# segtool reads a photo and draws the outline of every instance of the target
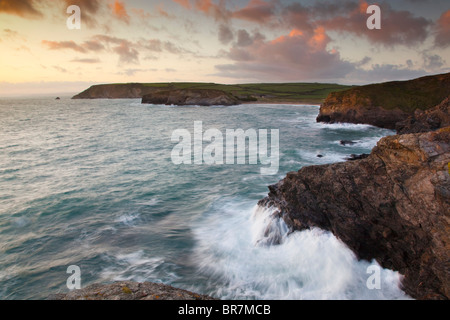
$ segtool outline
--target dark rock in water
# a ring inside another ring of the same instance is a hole
[[[356,142],[348,140],[342,140],[341,139],[340,144],[344,146],[351,145],[355,145],[356,143]]]
[[[128,281],[124,281],[107,285],[95,284],[80,290],[75,290],[66,294],[56,294],[48,297],[48,300],[175,300],[179,301],[183,300],[216,300],[208,296],[196,294],[185,290],[177,289],[167,285],[151,283],[139,283]]]
[[[418,299],[450,299],[450,178],[447,165],[450,161],[450,126],[433,132],[392,136],[382,139],[366,159],[328,165],[306,167],[297,172],[293,172],[277,184],[269,187],[270,192],[267,198],[260,201],[259,205],[276,209],[276,213],[281,215],[291,230],[302,230],[315,227],[330,231],[354,251],[358,258],[371,261],[375,258],[382,267],[398,271],[404,276],[402,283],[404,291],[412,297]]]
[[[323,158],[324,156],[320,154],[316,156],[319,158]]]
[[[363,154],[359,155],[354,154],[350,155],[350,157],[346,158],[346,160],[351,161],[360,160],[368,158],[371,155],[367,154]]]
[[[432,131],[445,127],[450,126],[450,96],[442,102],[442,103],[435,107],[429,110],[425,111],[417,111],[410,117],[406,120],[396,124],[396,129],[398,134],[416,133]]]
[[[220,90],[196,89],[185,89],[183,90],[172,90],[158,91],[144,96],[142,100],[142,104],[159,104],[166,105],[189,106],[195,105],[202,106],[224,105],[223,106],[237,105],[242,102],[230,94]]]

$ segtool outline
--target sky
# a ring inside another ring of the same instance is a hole
[[[364,84],[396,80],[407,80],[427,75],[450,72],[450,0],[408,0],[386,1],[344,0],[335,1],[287,0],[88,0],[0,0],[0,96],[57,93],[77,93],[95,84],[142,82],[209,82],[229,84],[238,83],[283,82],[312,82],[350,84]],[[366,12],[369,5],[378,5],[381,11],[381,29],[368,29],[367,20],[372,16]],[[67,21],[73,22],[72,11],[67,12],[67,7],[77,5],[81,10],[80,29],[69,29]]]

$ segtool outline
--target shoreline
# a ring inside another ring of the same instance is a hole
[[[264,105],[285,105],[302,106],[306,105],[309,106],[320,106],[323,102],[323,101],[319,103],[318,102],[304,101],[294,101],[296,102],[290,101],[253,101],[251,102],[244,102],[240,104],[245,105],[259,104]]]
[[[447,262],[449,254],[445,244],[448,243],[448,216],[449,172],[447,166],[450,156],[449,134],[450,130],[450,96],[436,106],[426,111],[418,112],[406,120],[396,124],[397,134],[382,138],[368,156],[357,160],[319,166],[306,166],[296,172],[288,173],[284,179],[269,187],[269,195],[258,204],[273,210],[294,230],[300,231],[314,227],[329,231],[344,242],[360,259],[369,261],[376,260],[382,267],[400,272],[404,277],[402,283],[403,291],[417,300],[445,300],[450,299]]]

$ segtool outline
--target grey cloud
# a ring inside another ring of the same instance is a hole
[[[126,41],[120,43],[117,47],[113,48],[114,52],[119,55],[119,63],[132,64],[138,64],[139,62],[139,52],[135,49],[130,46]]]
[[[252,45],[254,42],[259,41],[263,41],[267,38],[264,35],[257,31],[256,31],[252,34],[251,34],[247,31],[243,29],[237,31],[237,39],[236,46],[239,47],[246,47]]]
[[[242,47],[244,47],[252,44],[253,42],[253,40],[250,35],[246,30],[240,30],[239,29],[238,34],[237,46]]]
[[[219,41],[223,44],[229,44],[234,39],[234,35],[232,31],[227,25],[221,24],[219,27],[219,34],[218,32]]]
[[[438,71],[442,69],[442,68],[446,63],[446,61],[440,56],[436,54],[431,54],[426,52],[422,54],[423,61],[423,65],[426,71],[427,70],[434,71]]]
[[[431,74],[423,69],[411,69],[406,65],[382,64],[375,64],[368,70],[356,69],[352,72],[347,75],[345,83],[358,84],[362,84],[395,81],[408,80],[425,76]]]

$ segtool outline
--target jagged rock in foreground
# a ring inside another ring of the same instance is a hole
[[[201,295],[162,284],[148,283],[150,282],[139,283],[128,281],[124,281],[107,285],[95,284],[80,290],[75,290],[66,294],[57,294],[49,297],[48,300],[181,300],[216,300],[208,296]]]
[[[142,100],[142,104],[159,104],[166,105],[189,106],[194,105],[205,106],[222,105],[224,106],[237,105],[241,103],[239,100],[230,94],[220,90],[200,89],[181,89],[179,90],[172,90],[158,91],[144,96]]]
[[[450,127],[433,132],[392,136],[382,139],[366,159],[328,165],[306,167],[297,172],[289,173],[286,178],[275,185],[269,187],[270,191],[268,197],[260,201],[260,205],[274,208],[293,230],[303,230],[312,227],[318,227],[331,232],[340,239],[354,251],[358,258],[370,261],[376,259],[383,267],[398,271],[404,276],[403,283],[404,291],[412,297],[418,299],[450,299],[450,180],[449,173],[450,151]]]
[[[450,126],[450,96],[442,102],[442,103],[435,107],[429,110],[423,111],[417,110],[412,116],[405,120],[396,124],[396,129],[398,134],[416,133],[432,131],[445,127]]]

